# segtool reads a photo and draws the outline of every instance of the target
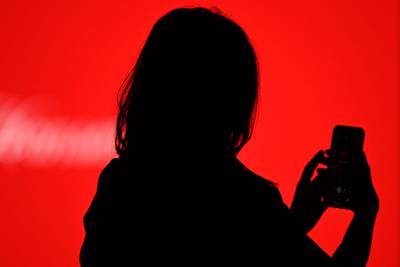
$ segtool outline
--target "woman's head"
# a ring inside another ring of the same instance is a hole
[[[116,149],[119,155],[130,155],[136,153],[155,153],[162,150],[164,154],[176,151],[190,151],[197,153],[215,150],[236,154],[245,144],[251,136],[258,93],[258,77],[255,53],[244,31],[233,21],[221,15],[219,11],[214,11],[203,8],[180,8],[171,11],[159,19],[154,26],[137,60],[136,64],[123,84],[119,102],[119,112],[116,133]]]

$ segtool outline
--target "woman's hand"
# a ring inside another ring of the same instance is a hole
[[[323,164],[326,165],[328,158],[326,158],[322,150],[316,154],[306,166],[298,183],[293,201],[290,210],[292,220],[296,228],[305,233],[307,233],[313,228],[327,208],[327,207],[323,200],[327,190],[328,175],[326,169],[318,169],[318,174],[313,180],[312,177],[319,164]]]
[[[298,229],[307,234],[315,225],[328,207],[327,203],[323,202],[329,189],[329,183],[330,179],[328,169],[317,168],[319,164],[328,165],[330,150],[327,151],[328,157],[325,156],[322,150],[316,154],[306,166],[299,181],[291,207],[290,212],[293,222]],[[351,199],[352,204],[349,208],[354,212],[356,216],[364,216],[376,215],[379,209],[379,200],[372,182],[370,169],[364,152],[361,152],[353,165],[351,176],[353,181],[358,181],[353,185]],[[312,180],[313,173],[317,169],[318,175]]]
[[[350,225],[340,245],[333,255],[332,258],[332,266],[341,266],[364,267],[367,265],[371,247],[373,231],[376,217],[379,207],[379,200],[373,185],[369,166],[364,152],[361,152],[356,158],[351,169],[350,177],[355,181],[351,189],[351,199],[349,208],[354,211],[354,216]]]
[[[352,171],[352,178],[356,181],[352,189],[352,204],[350,208],[355,214],[356,216],[361,215],[376,215],[379,209],[379,199],[374,187],[372,180],[370,168],[365,154],[366,153],[362,152],[358,156],[354,164],[354,167]]]

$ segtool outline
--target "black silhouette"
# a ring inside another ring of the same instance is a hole
[[[122,87],[116,133],[116,148],[120,158],[112,159],[100,175],[96,194],[84,218],[86,235],[80,254],[80,266],[193,266],[199,264],[206,266],[228,266],[232,264],[246,266],[365,266],[368,258],[374,222],[378,207],[378,200],[371,181],[367,162],[363,154],[358,164],[360,171],[366,178],[364,184],[359,184],[358,206],[354,207],[355,215],[343,241],[332,258],[305,235],[313,227],[327,207],[321,200],[329,174],[328,170],[320,169],[317,178],[310,180],[319,163],[325,164],[330,159],[320,150],[306,167],[299,183],[291,209],[283,203],[279,190],[274,183],[259,176],[248,169],[235,156],[250,138],[257,104],[258,77],[255,53],[244,31],[235,23],[216,10],[201,8],[180,8],[167,13],[154,26],[132,71]]]

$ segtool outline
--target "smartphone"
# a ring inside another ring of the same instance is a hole
[[[329,185],[326,199],[326,203],[331,207],[351,209],[352,190],[357,186],[356,175],[355,174],[356,160],[363,151],[365,132],[362,128],[358,127],[338,125],[333,130],[330,152],[330,159],[328,165],[329,177]]]

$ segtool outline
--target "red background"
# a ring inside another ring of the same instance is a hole
[[[318,149],[328,148],[332,129],[337,124],[361,125],[367,132],[365,148],[372,168],[374,181],[381,200],[381,209],[377,220],[369,266],[399,266],[399,200],[398,196],[399,160],[399,6],[396,0],[280,1],[178,1],[153,0],[149,1],[2,1],[0,11],[0,55],[0,98],[3,111],[0,123],[0,151],[5,141],[6,126],[2,122],[10,115],[5,111],[4,98],[19,103],[29,99],[33,113],[26,108],[28,120],[33,123],[59,120],[72,121],[75,126],[96,121],[107,121],[111,132],[116,112],[116,92],[123,79],[133,64],[152,26],[159,17],[173,8],[185,5],[216,6],[242,26],[248,34],[257,52],[260,67],[261,85],[261,101],[254,137],[240,155],[240,159],[256,172],[277,182],[286,203],[290,204],[297,181],[304,165]],[[0,153],[0,266],[54,266],[63,267],[78,266],[78,256],[83,237],[82,217],[94,194],[99,172],[112,157],[112,153],[104,153],[94,161],[78,159],[67,164],[62,158],[57,165],[36,154],[15,154],[12,161],[8,160],[15,149],[10,148],[7,153]],[[350,218],[349,213],[331,209],[310,235],[330,254],[341,238]],[[21,150],[30,151],[27,147],[39,139],[29,136],[29,131],[21,131],[18,138],[28,139]],[[111,137],[102,143],[111,146],[113,141]]]

